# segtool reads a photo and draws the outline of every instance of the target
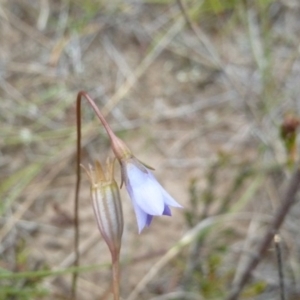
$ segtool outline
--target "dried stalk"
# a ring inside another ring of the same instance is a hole
[[[300,168],[298,167],[295,172],[291,179],[285,195],[280,205],[276,211],[274,218],[269,227],[259,246],[255,256],[253,256],[249,263],[244,272],[235,286],[234,285],[226,299],[227,300],[237,300],[243,288],[248,281],[252,272],[259,263],[268,249],[275,235],[278,231],[284,220],[289,210],[296,200],[296,196],[300,185]]]

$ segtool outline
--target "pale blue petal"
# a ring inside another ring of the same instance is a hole
[[[163,215],[171,216],[172,215],[171,212],[170,208],[166,205],[165,205],[163,213]]]
[[[153,174],[149,171],[149,176],[160,185],[161,191],[163,195],[164,201],[164,203],[173,207],[183,208],[182,207],[182,206],[174,200],[172,196],[159,184]]]
[[[162,188],[162,192],[164,200],[164,203],[173,207],[183,208],[182,207],[182,206],[174,200],[172,196],[168,195],[170,194],[168,193]]]
[[[126,166],[126,171],[128,180],[129,180],[132,187],[134,186],[138,186],[143,184],[147,181],[149,177],[148,170],[144,167],[142,165],[136,166],[135,164],[131,163],[127,163]]]
[[[133,188],[133,192],[134,198],[136,202],[142,210],[144,210],[147,214],[154,215],[162,215],[164,208],[164,199],[159,185],[149,179],[146,183],[140,186],[134,187]]]
[[[126,163],[123,170],[126,175],[125,177],[125,184],[133,205],[135,212],[138,225],[139,233],[143,230],[145,226],[149,226],[152,222],[153,216],[162,215],[171,216],[171,211],[169,206],[177,207],[181,208],[182,206],[173,199],[158,182],[151,172],[141,164],[134,160]]]
[[[140,208],[145,212],[150,215],[162,215],[164,208],[164,200],[161,187],[159,183],[148,174],[148,170],[145,168],[145,172],[132,164],[128,164],[127,173],[127,177],[129,182],[128,185],[132,188],[132,193],[129,192],[133,199]]]
[[[126,187],[127,190],[133,205],[136,217],[137,220],[139,233],[143,230],[145,226],[149,226],[151,222],[153,217],[149,215],[140,208],[136,202],[134,196],[133,192],[132,187],[129,180],[125,181]]]
[[[135,202],[136,201],[132,201],[136,217],[138,225],[138,230],[140,234],[142,230],[143,230],[145,226],[149,226],[151,222],[151,219],[149,224],[149,222],[148,215],[141,209],[139,207]]]
[[[153,216],[148,214],[147,217],[147,219],[146,226],[149,227],[152,221],[153,217]]]

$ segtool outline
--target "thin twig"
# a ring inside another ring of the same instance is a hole
[[[33,27],[29,25],[14,14],[10,12],[11,11],[5,8],[6,7],[1,6],[0,14],[3,20],[10,22],[10,24],[22,32],[37,43],[48,49],[52,49],[52,40],[48,38],[38,30],[37,30]]]
[[[279,283],[280,289],[280,298],[281,300],[285,300],[285,289],[284,282],[283,267],[282,260],[281,249],[280,245],[281,239],[279,235],[277,233],[274,237],[274,241],[275,245],[276,254],[278,266]]]
[[[194,34],[197,39],[201,45],[203,45],[212,58],[212,62],[217,71],[221,71],[223,75],[224,75],[228,82],[238,95],[244,101],[245,105],[248,110],[253,116],[257,123],[259,123],[259,119],[256,113],[249,104],[246,100],[246,95],[234,81],[231,77],[219,56],[217,52],[212,45],[209,40],[199,27],[192,21],[188,14],[188,11],[185,4],[184,4],[183,0],[177,0],[177,3],[187,24]]]
[[[215,51],[209,41],[200,29],[193,23],[188,14],[187,9],[183,1],[181,0],[177,0],[177,3],[180,9],[187,24],[190,28],[200,43],[200,44],[204,45],[204,46],[206,50],[211,56],[216,67],[223,71],[224,69]]]
[[[245,271],[241,276],[239,280],[235,286],[231,290],[226,300],[236,300],[240,294],[243,288],[248,281],[252,272],[261,260],[266,252],[271,243],[274,236],[282,224],[291,206],[295,203],[296,199],[296,195],[300,185],[300,171],[299,166],[293,176],[288,187],[284,198],[283,198],[281,206],[276,210],[275,216],[269,227],[258,248],[257,253],[250,261]]]
[[[141,62],[131,75],[128,76],[125,81],[116,92],[105,105],[102,110],[105,115],[113,109],[117,105],[120,100],[124,98],[131,88],[135,85],[138,80],[161,53],[178,33],[184,25],[184,22],[182,18],[178,17],[170,27],[167,31],[153,47]]]

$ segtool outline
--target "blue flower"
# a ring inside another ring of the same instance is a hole
[[[122,184],[125,183],[128,192],[133,204],[138,224],[139,232],[141,232],[145,226],[149,226],[154,216],[163,215],[171,216],[171,211],[169,206],[178,207],[183,207],[175,201],[164,189],[157,181],[148,167],[135,158],[130,150],[124,142],[119,138],[115,134],[112,130],[102,114],[97,108],[91,99],[87,96],[88,101],[90,102],[108,134],[111,142],[111,147],[121,166],[122,176]]]
[[[171,211],[169,206],[182,208],[182,206],[175,201],[158,182],[150,170],[133,157],[122,161],[122,176],[127,190],[132,201],[136,216],[138,225],[139,233],[142,231],[145,226],[149,226],[154,216],[164,215],[171,216]]]

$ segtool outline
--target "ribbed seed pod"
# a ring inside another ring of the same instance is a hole
[[[91,165],[88,170],[85,169],[91,181],[91,197],[94,211],[98,227],[111,252],[112,256],[115,257],[119,255],[123,230],[123,215],[122,208],[118,186],[114,179],[113,175],[114,162],[108,160],[107,164],[106,173],[103,170],[100,163],[96,161],[94,169]]]

